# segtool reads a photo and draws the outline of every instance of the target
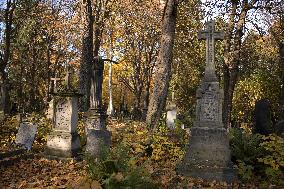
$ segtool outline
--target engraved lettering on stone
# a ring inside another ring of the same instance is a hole
[[[206,121],[217,121],[218,119],[218,111],[216,107],[218,106],[218,104],[216,100],[214,99],[207,98],[203,99],[203,101],[201,105],[201,120]]]
[[[37,132],[37,126],[36,124],[28,123],[21,123],[17,134],[15,143],[23,145],[26,149],[30,150],[32,147],[36,132]]]
[[[69,105],[67,101],[63,101],[65,102],[58,103],[56,111],[56,120],[55,129],[58,130],[67,130],[69,129],[70,121],[70,109]]]

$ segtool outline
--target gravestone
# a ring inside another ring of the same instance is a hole
[[[37,131],[37,124],[34,124],[28,121],[24,121],[20,123],[20,126],[18,132],[16,136],[16,140],[15,143],[24,147],[25,149],[30,150],[31,150],[35,137],[35,135]]]
[[[170,102],[167,106],[166,108],[167,112],[166,117],[166,124],[168,128],[173,129],[175,125],[175,121],[177,118],[177,108],[175,103],[174,102]]]
[[[275,126],[275,133],[279,136],[283,137],[284,139],[284,120],[280,120]]]
[[[254,132],[257,133],[264,135],[267,135],[272,133],[272,123],[271,118],[270,105],[268,100],[266,99],[260,99],[262,100],[258,100],[255,105],[255,126]]]
[[[207,180],[213,180],[231,182],[235,179],[235,172],[232,166],[230,154],[229,143],[227,132],[222,123],[222,109],[223,91],[219,87],[219,83],[216,76],[214,62],[214,39],[223,39],[223,32],[215,32],[215,24],[213,20],[206,23],[206,30],[199,33],[199,39],[206,39],[206,63],[205,74],[200,86],[197,91],[196,119],[192,128],[191,129],[191,136],[189,146],[182,161],[178,166],[178,172],[184,175],[200,178]]]
[[[71,91],[69,85],[70,85],[69,74],[67,72],[67,86],[65,91],[58,92],[53,94],[55,97],[55,107],[54,124],[52,130],[52,132],[48,135],[47,140],[47,145],[45,150],[45,154],[50,158],[62,158],[66,159],[76,157],[80,151],[81,147],[80,146],[80,141],[79,136],[77,132],[78,114],[78,99],[81,95],[75,92]]]
[[[106,122],[107,114],[103,111],[102,104],[102,88],[103,78],[104,62],[101,58],[97,57],[92,66],[91,84],[90,99],[90,108],[86,114],[84,115],[85,119],[86,129],[87,140],[86,149],[86,153],[94,157],[98,157],[103,147],[109,148],[111,141],[111,133],[107,130],[106,126]]]

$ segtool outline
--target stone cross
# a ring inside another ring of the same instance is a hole
[[[50,79],[53,83],[54,87],[52,92],[57,92],[57,81],[61,81],[63,79],[59,78],[55,78],[57,77],[54,78],[50,78]]]
[[[222,31],[216,31],[215,28],[215,21],[212,21],[212,20],[205,23],[206,27],[206,30],[200,31],[198,34],[198,38],[201,39],[205,39],[206,41],[206,62],[205,75],[205,79],[216,80],[217,80],[215,72],[215,67],[214,63],[215,55],[215,40],[220,40],[224,39],[224,32]]]

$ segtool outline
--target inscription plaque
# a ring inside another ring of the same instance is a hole
[[[214,99],[204,98],[206,99],[202,99],[201,106],[201,120],[204,121],[217,121],[218,119],[218,102]]]
[[[69,101],[61,101],[63,102],[59,102],[56,106],[56,111],[55,128],[57,130],[61,130],[66,131],[70,129],[70,127],[71,119],[70,121],[71,115],[71,111],[70,103],[67,102]]]

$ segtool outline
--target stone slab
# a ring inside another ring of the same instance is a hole
[[[30,150],[31,150],[35,137],[35,135],[37,131],[37,124],[35,124],[28,122],[23,122],[19,124],[21,125],[20,126],[18,132],[16,136],[16,139],[15,143],[23,146],[25,149]]]
[[[111,132],[106,130],[93,130],[89,130],[89,131],[87,135],[87,139],[86,152],[87,153],[94,157],[98,157],[98,156],[103,149],[104,148],[109,148],[111,144]]]

